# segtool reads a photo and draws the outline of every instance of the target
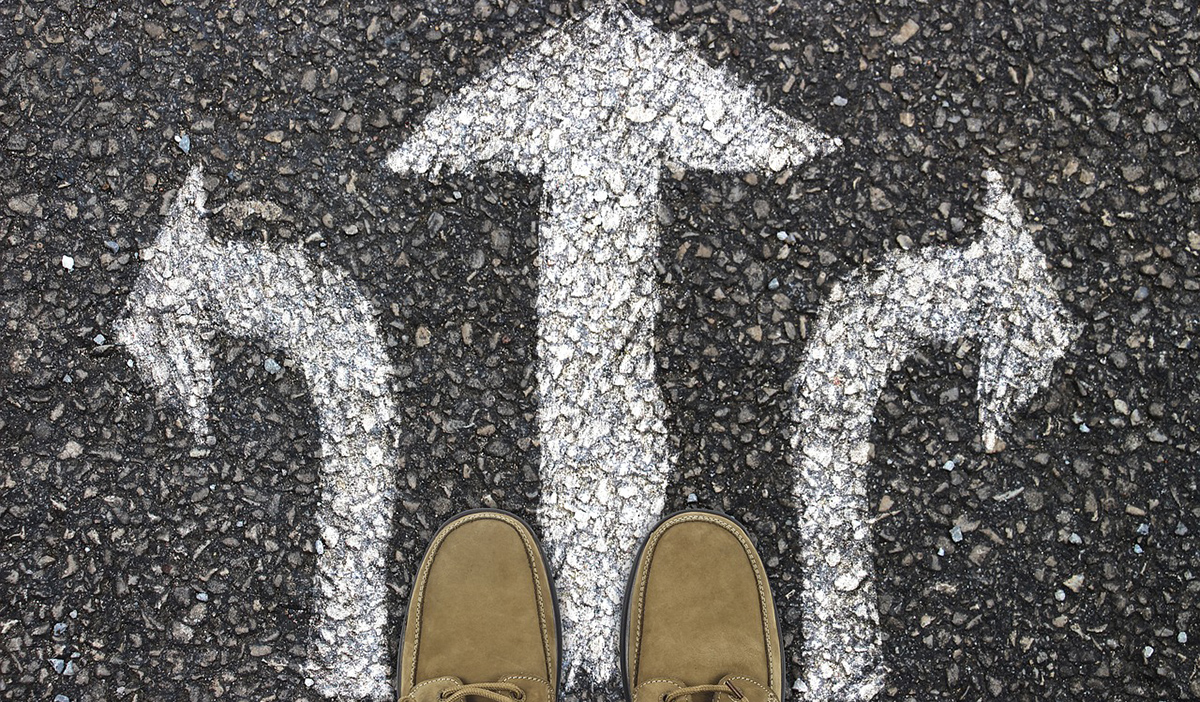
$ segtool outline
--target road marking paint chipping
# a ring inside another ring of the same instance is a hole
[[[752,90],[724,69],[712,67],[681,43],[620,6],[609,4],[583,19],[547,33],[533,47],[509,57],[427,115],[415,134],[387,159],[398,173],[436,175],[442,168],[467,173],[483,168],[542,176],[543,196],[539,228],[538,335],[539,424],[543,494],[539,518],[557,575],[562,611],[568,686],[584,671],[594,684],[610,685],[616,680],[619,621],[624,584],[637,544],[663,511],[666,484],[674,459],[667,442],[662,394],[655,378],[654,325],[659,306],[655,264],[659,241],[658,184],[664,164],[715,172],[782,171],[833,149],[838,142],[760,102]]]
[[[972,337],[981,345],[977,392],[985,449],[993,452],[1003,447],[998,435],[1010,417],[1048,383],[1053,367],[1079,330],[1056,294],[1046,259],[1027,232],[1020,213],[997,173],[988,170],[982,237],[963,247],[932,248],[888,257],[877,265],[884,271],[873,278],[861,273],[846,283],[835,285],[819,316],[804,361],[792,383],[797,396],[792,443],[797,474],[795,493],[801,513],[805,699],[821,702],[870,699],[882,688],[886,672],[881,654],[867,486],[871,421],[889,374],[921,347]]]
[[[390,369],[373,307],[345,274],[327,264],[315,269],[298,246],[272,250],[263,245],[236,241],[221,245],[209,238],[201,170],[196,166],[178,192],[156,241],[139,253],[145,262],[127,304],[128,315],[116,323],[117,339],[127,347],[164,402],[185,411],[189,429],[199,441],[210,437],[207,401],[213,390],[211,337],[216,332],[261,340],[290,352],[305,378],[316,410],[321,437],[320,498],[315,519],[319,531],[314,631],[307,671],[317,691],[328,697],[390,699],[387,665],[385,560],[391,538],[391,517],[396,494],[393,471],[396,464],[389,424],[397,416],[390,396]]]

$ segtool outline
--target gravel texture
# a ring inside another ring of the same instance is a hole
[[[319,700],[305,681],[317,612],[322,423],[298,356],[260,338],[214,331],[207,443],[191,434],[188,414],[162,402],[119,338],[118,325],[177,190],[196,164],[208,175],[208,209],[234,208],[210,220],[213,241],[302,251],[307,265],[339,270],[376,309],[381,342],[393,368],[396,502],[386,565],[389,655],[413,572],[433,529],[461,508],[500,505],[536,523],[539,506],[537,258],[542,179],[526,174],[396,176],[383,163],[452,92],[588,8],[566,3],[196,3],[60,1],[0,5],[0,579],[0,700]],[[673,466],[665,486],[665,510],[697,506],[726,511],[745,523],[761,549],[778,598],[791,680],[804,680],[802,536],[794,495],[792,381],[835,283],[903,252],[969,245],[984,227],[985,169],[1001,172],[1078,333],[1038,394],[1011,415],[1000,452],[986,452],[975,391],[983,369],[978,345],[935,342],[912,353],[887,378],[874,411],[866,476],[882,658],[889,671],[876,699],[1186,699],[1200,697],[1196,643],[1200,364],[1200,169],[1198,127],[1200,21],[1192,2],[980,3],[678,3],[630,8],[754,87],[761,101],[843,142],[840,149],[783,175],[666,169],[660,182],[654,349]],[[614,697],[608,680],[575,698]]]

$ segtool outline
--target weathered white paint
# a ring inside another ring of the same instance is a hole
[[[885,671],[880,650],[867,485],[871,420],[889,374],[918,348],[972,337],[981,346],[977,393],[984,443],[989,452],[1002,447],[998,435],[1010,416],[1048,383],[1055,362],[1062,357],[1077,327],[1058,298],[1044,257],[1025,228],[1020,214],[996,172],[988,171],[982,237],[967,246],[929,249],[891,256],[879,262],[880,275],[859,275],[847,283],[835,285],[820,314],[805,360],[793,381],[798,400],[795,409],[794,461],[797,468],[796,496],[801,510],[806,701],[833,702],[871,699],[883,685]]]
[[[728,71],[712,67],[678,41],[619,6],[607,5],[583,19],[546,33],[536,45],[505,60],[429,114],[414,135],[388,158],[389,166],[399,173],[436,175],[440,168],[469,172],[479,167],[543,176],[543,199],[539,232],[538,346],[539,420],[543,493],[540,520],[557,574],[563,617],[568,686],[582,669],[597,684],[614,680],[622,591],[636,546],[662,510],[671,463],[652,348],[659,300],[654,269],[659,236],[656,214],[659,178],[665,162],[688,168],[722,172],[781,171],[834,148],[836,141],[766,105]]]
[[[289,352],[308,384],[321,434],[320,498],[316,521],[319,536],[315,632],[307,671],[317,690],[328,697],[387,699],[391,694],[388,682],[384,565],[391,534],[394,453],[389,425],[396,415],[389,394],[390,364],[377,329],[377,315],[369,302],[345,275],[327,264],[316,270],[298,246],[269,250],[265,245],[236,242],[220,245],[209,238],[201,170],[196,167],[179,190],[155,243],[139,252],[145,262],[128,302],[128,316],[116,323],[118,340],[128,347],[164,402],[184,410],[190,431],[200,440],[209,438],[207,402],[213,387],[210,338],[216,333],[261,340]]]

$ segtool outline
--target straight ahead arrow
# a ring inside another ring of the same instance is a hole
[[[626,9],[608,4],[586,18],[545,34],[535,46],[509,57],[430,113],[410,139],[388,157],[388,165],[398,173],[436,175],[441,168],[468,173],[482,167],[543,177],[543,198],[539,231],[538,345],[539,419],[543,492],[540,522],[558,572],[569,686],[582,670],[597,684],[614,679],[622,592],[635,547],[661,512],[672,461],[664,426],[664,410],[652,350],[659,301],[656,280],[658,182],[665,164],[714,172],[782,171],[836,148],[838,142],[768,106],[728,71],[710,66],[673,36],[662,34]]]

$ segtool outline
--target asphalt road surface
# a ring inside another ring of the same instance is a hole
[[[7,1],[0,6],[0,697],[5,700],[324,700],[310,667],[332,549],[361,547],[326,531],[331,422],[305,341],[281,347],[268,330],[159,317],[212,356],[204,413],[170,401],[120,329],[143,298],[133,293],[191,169],[201,167],[208,237],[188,248],[259,271],[271,260],[330,272],[331,300],[369,300],[389,379],[385,477],[395,506],[378,533],[385,660],[394,653],[412,574],[432,531],[456,511],[502,506],[538,525],[545,476],[539,413],[539,227],[551,178],[518,169],[394,173],[385,162],[440,105],[553,28],[571,28],[601,5],[528,2],[339,3]],[[628,7],[631,13],[752,88],[756,100],[842,143],[829,153],[782,166],[724,172],[666,164],[657,183],[649,324],[660,419],[665,488],[645,504],[721,510],[744,522],[764,556],[782,617],[793,700],[811,699],[804,553],[833,564],[842,543],[808,542],[797,494],[795,375],[820,345],[842,282],[869,279],[924,251],[968,251],[993,218],[984,171],[998,172],[1040,260],[1070,340],[992,440],[980,418],[991,403],[987,335],[925,342],[887,368],[864,424],[870,441],[846,447],[864,475],[869,565],[853,582],[878,610],[871,627],[885,671],[876,700],[1177,700],[1199,698],[1200,382],[1200,20],[1193,0],[1128,3],[701,2]],[[621,688],[582,669],[571,683],[574,699],[616,699]],[[1049,354],[1056,337],[1048,332],[1029,342]],[[625,115],[639,125],[654,118],[640,106]],[[556,562],[565,580],[580,566]]]

